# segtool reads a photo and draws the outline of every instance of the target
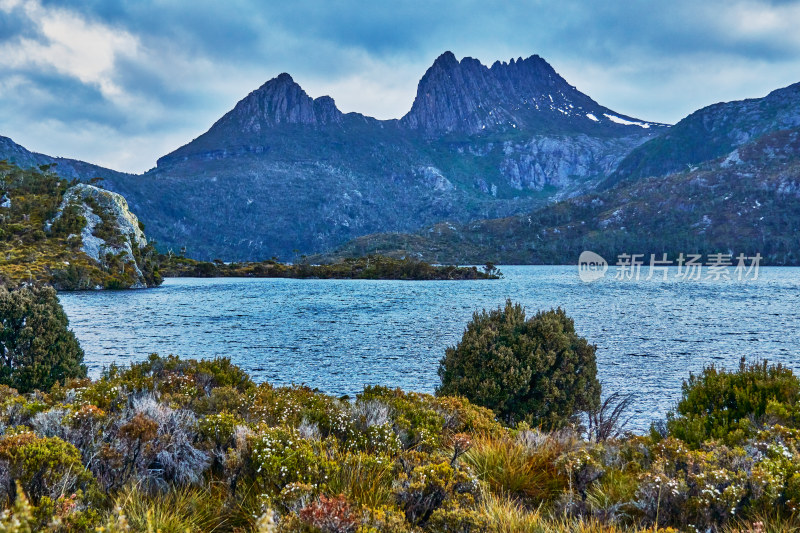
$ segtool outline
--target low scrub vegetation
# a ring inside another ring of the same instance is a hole
[[[673,531],[797,531],[800,526],[800,423],[796,414],[800,380],[784,367],[744,362],[736,372],[711,367],[687,380],[676,410],[644,436],[623,432],[624,410],[630,401],[613,394],[600,403],[593,348],[576,334],[564,311],[549,311],[525,320],[524,310],[512,303],[490,313],[476,314],[459,346],[448,351],[443,367],[464,355],[477,368],[494,364],[494,352],[520,367],[535,366],[538,376],[525,374],[523,396],[509,416],[490,396],[465,397],[473,388],[444,393],[448,377],[436,396],[377,386],[367,387],[354,398],[337,398],[303,386],[279,387],[255,382],[228,359],[196,360],[154,355],[130,367],[108,367],[97,380],[85,377],[81,354],[51,289],[4,289],[0,303],[0,348],[5,359],[0,402],[0,533],[55,532],[154,532],[457,533]],[[554,375],[548,379],[586,391],[584,403],[552,393],[539,381],[554,368],[580,376],[577,381]],[[501,380],[516,368],[482,377],[482,381]]]
[[[196,361],[154,355],[130,368],[109,367],[99,379],[70,379],[48,390],[20,394],[10,387],[0,386],[0,496],[7,510],[0,517],[0,531],[210,531],[387,532],[654,531],[784,531],[796,529],[800,490],[800,431],[791,419],[750,419],[751,427],[734,441],[712,438],[684,441],[679,424],[692,416],[675,412],[663,431],[592,440],[578,424],[547,432],[522,422],[513,427],[500,424],[492,411],[458,397],[421,394],[371,386],[352,399],[339,399],[302,386],[285,387],[257,384],[228,360]],[[789,373],[754,364],[730,375],[758,372],[766,388],[798,379]],[[721,398],[739,389],[735,379],[713,381]],[[687,396],[711,381],[695,378],[687,382]],[[710,434],[729,424],[721,418]]]
[[[430,280],[458,280],[497,279],[502,275],[493,264],[488,264],[480,269],[473,267],[461,267],[449,265],[435,265],[408,258],[397,259],[379,255],[350,258],[327,264],[310,264],[304,259],[295,264],[280,263],[275,260],[260,262],[226,263],[219,260],[212,262],[199,261],[181,256],[171,255],[161,255],[160,260],[162,273],[167,277],[243,277],[276,278],[361,279]]]

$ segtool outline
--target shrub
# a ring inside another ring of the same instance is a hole
[[[454,468],[447,462],[441,463],[428,463],[413,467],[409,472],[399,474],[396,486],[396,497],[399,504],[404,511],[408,521],[413,524],[425,524],[438,509],[452,509],[456,507],[469,507],[475,504],[478,493],[478,483],[465,472]]]
[[[657,456],[650,470],[641,475],[635,503],[649,522],[659,526],[670,525],[704,531],[717,527],[741,514],[748,499],[748,471],[752,468],[743,449],[730,449],[724,446],[711,447],[707,450],[691,450],[681,441],[668,438],[657,445]]]
[[[404,514],[392,506],[380,506],[382,507],[368,509],[365,514],[362,526],[358,529],[358,533],[410,533],[413,531],[406,522]]]
[[[304,423],[308,425],[314,424],[323,438],[332,435],[343,437],[353,430],[349,412],[349,405],[335,398],[320,393],[305,386],[273,387],[265,382],[255,389],[248,414],[251,421],[256,422],[263,422],[271,426],[282,425],[297,427]]]
[[[254,470],[253,474],[259,486],[265,494],[276,495],[288,485],[294,483],[320,484],[327,481],[329,471],[334,470],[335,466],[332,462],[317,454],[313,442],[302,439],[294,430],[283,428],[272,428],[265,430],[253,438],[251,459]]]
[[[30,497],[35,505],[39,505],[43,498],[54,500],[77,491],[89,488],[93,480],[91,476],[82,465],[80,452],[73,446],[56,437],[39,437],[31,432],[23,432],[4,436],[0,441],[0,464],[8,474],[5,485],[0,490],[10,500],[14,495],[14,481],[18,480],[26,494]]]
[[[800,418],[800,381],[787,367],[768,365],[767,361],[760,363],[747,364],[743,358],[737,371],[729,371],[712,366],[705,368],[699,376],[693,375],[683,384],[682,395],[675,412],[668,415],[667,427],[670,434],[696,448],[705,440],[718,439],[730,444],[737,444],[754,435],[760,429],[759,425],[779,423],[788,427],[796,427]]]
[[[222,412],[223,413],[209,415],[205,417],[198,422],[198,431],[201,438],[209,443],[211,447],[217,450],[222,451],[233,445],[234,437],[236,428],[239,424],[239,420],[235,416]]]
[[[489,409],[470,403],[466,398],[460,397],[443,396],[435,398],[434,408],[445,420],[445,429],[457,433],[463,432],[498,435],[502,433],[502,426],[496,421],[494,413]]]
[[[197,398],[190,404],[192,409],[197,415],[226,413],[239,414],[245,412],[247,405],[247,397],[235,388],[230,386],[213,387],[208,395]]]
[[[436,448],[441,442],[446,423],[445,418],[436,405],[434,398],[429,395],[410,392],[378,386],[367,386],[357,398],[355,414],[360,418],[359,411],[364,411],[366,407],[358,407],[372,405],[371,411],[376,411],[378,406],[382,404],[388,407],[388,411],[393,431],[397,434],[405,447],[429,450]],[[377,428],[383,426],[371,426]]]
[[[455,347],[448,348],[438,370],[441,382],[436,395],[454,395],[466,397],[470,402],[492,409],[500,418],[511,424],[522,421],[548,429],[559,428],[570,422],[578,412],[597,408],[600,400],[600,385],[596,377],[595,347],[575,333],[573,321],[560,309],[540,313],[527,320],[523,307],[508,300],[504,308],[474,314],[459,344]]]
[[[193,413],[184,409],[174,409],[157,401],[151,397],[144,397],[134,404],[135,418],[140,418],[144,424],[144,431],[149,431],[152,426],[156,428],[156,434],[142,458],[148,461],[142,462],[141,467],[146,467],[151,474],[167,481],[182,484],[194,484],[199,482],[211,461],[207,453],[195,447],[197,423]]]
[[[486,515],[476,510],[457,507],[443,507],[435,510],[431,515],[430,519],[426,525],[426,530],[432,533],[472,533],[489,531],[490,524]]]
[[[74,334],[68,330],[68,320],[58,300],[55,290],[49,287],[25,287],[10,291],[0,285],[0,383],[16,388],[19,392],[24,393],[35,389],[48,390],[57,382],[62,382],[69,378],[86,376],[86,368],[82,363],[84,354]]]
[[[352,511],[349,503],[344,496],[331,497],[331,498],[321,495],[318,501],[313,502],[309,505],[301,510],[299,514],[301,520],[317,528],[323,533],[354,533],[359,522]]]

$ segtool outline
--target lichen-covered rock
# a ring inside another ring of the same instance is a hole
[[[123,271],[131,269],[135,279],[129,288],[144,288],[148,286],[137,260],[138,252],[148,245],[139,220],[129,209],[127,202],[121,195],[87,184],[82,183],[69,188],[65,193],[57,213],[50,223],[58,221],[68,207],[74,206],[78,208],[80,216],[85,217],[86,223],[80,233],[82,251],[91,259],[101,264],[107,263],[112,257],[120,263]]]

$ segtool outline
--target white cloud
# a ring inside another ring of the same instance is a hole
[[[122,54],[135,55],[139,48],[138,39],[129,33],[97,23],[90,23],[70,11],[54,8],[45,8],[36,1],[16,2],[7,0],[3,6],[3,10],[21,9],[47,40],[41,41],[27,37],[0,45],[0,65],[13,68],[26,68],[35,67],[49,69],[98,87],[104,96],[111,99],[124,98],[124,91],[113,80],[115,61]]]
[[[50,155],[79,159],[123,171],[142,172],[154,166],[157,158],[184,144],[204,131],[214,120],[175,102],[165,102],[148,90],[141,90],[120,76],[119,63],[124,60],[128,65],[137,65],[147,79],[141,80],[145,85],[160,83],[179,100],[188,92],[197,95],[216,95],[220,105],[209,105],[209,112],[222,114],[227,100],[234,102],[243,96],[225,98],[240,77],[231,66],[215,64],[204,57],[189,57],[170,48],[170,41],[151,40],[147,47],[132,33],[112,26],[87,20],[77,13],[66,9],[45,7],[35,0],[0,0],[0,12],[21,14],[35,27],[38,35],[19,38],[0,43],[0,67],[8,71],[0,81],[3,107],[20,109],[18,117],[3,112],[3,133],[29,149]],[[69,98],[29,79],[32,72],[54,73],[74,79],[87,86],[95,87],[115,112],[116,124],[112,125],[94,122],[87,104],[86,118],[81,118],[81,109],[71,111],[72,118],[59,120],[51,116],[25,116],[30,108],[65,106]]]
[[[800,51],[800,33],[797,26],[800,19],[800,4],[790,4],[766,5],[762,2],[750,1],[738,1],[717,12],[715,17],[708,16],[708,20],[717,27],[719,31],[731,36],[731,39],[749,41],[775,43],[784,48],[793,48]]]
[[[358,66],[351,73],[331,79],[322,77],[296,76],[296,81],[313,97],[328,95],[335,99],[338,109],[344,112],[356,112],[379,119],[394,119],[402,117],[410,110],[416,92],[417,84],[423,73],[418,64],[396,60],[378,61],[362,53],[355,54],[350,63]]]
[[[354,111],[382,119],[399,118],[411,108],[419,79],[438,54],[450,48],[459,58],[469,54],[485,63],[538,53],[578,89],[617,112],[650,121],[673,122],[700,107],[722,100],[758,96],[797,81],[800,70],[800,2],[771,2],[752,0],[677,0],[670,4],[631,2],[510,4],[502,8],[478,1],[454,10],[451,5],[423,0],[405,3],[402,9],[344,1],[332,7],[324,2],[266,3],[237,0],[232,3],[103,0],[99,2],[60,0],[57,8],[41,0],[0,0],[0,18],[23,19],[16,36],[0,36],[0,135],[6,135],[35,151],[87,160],[121,170],[140,172],[153,166],[158,157],[198,136],[249,92],[285,70],[312,96],[332,95],[341,111]]]

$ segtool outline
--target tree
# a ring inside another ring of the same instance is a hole
[[[11,386],[23,393],[38,389],[47,391],[57,382],[62,382],[68,378],[86,377],[86,367],[82,364],[84,353],[74,335],[68,328],[68,320],[58,300],[56,292],[52,287],[23,287],[13,290],[0,285],[0,384]]]
[[[475,313],[458,345],[447,349],[438,371],[441,381],[436,395],[459,395],[476,404],[492,409],[501,420],[511,424],[523,421],[547,430],[562,427],[574,419],[579,412],[595,409],[599,406],[601,386],[596,377],[597,371],[595,355],[596,347],[575,333],[573,320],[561,309],[540,312],[530,319],[526,319],[523,307],[508,300],[504,307],[488,312]]]

